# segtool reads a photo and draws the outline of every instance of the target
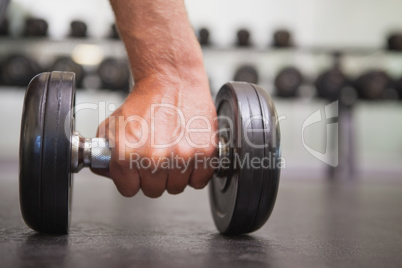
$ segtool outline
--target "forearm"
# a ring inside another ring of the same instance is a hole
[[[136,82],[144,78],[153,76],[164,77],[180,77],[184,79],[190,79],[205,75],[202,57],[202,53],[188,19],[183,0],[110,0],[112,6],[115,13],[117,26],[127,51],[133,75]]]

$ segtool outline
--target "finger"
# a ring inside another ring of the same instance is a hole
[[[98,127],[97,129],[96,136],[97,137],[105,138],[109,128],[109,123],[107,119],[101,123]]]
[[[197,189],[201,189],[205,187],[208,183],[211,178],[212,178],[214,171],[209,162],[210,161],[204,160],[208,162],[206,162],[201,164],[195,165],[192,173],[190,178],[189,185],[194,188]]]
[[[184,190],[189,183],[191,175],[194,165],[192,160],[191,160],[181,166],[182,167],[176,167],[169,172],[168,181],[167,179],[166,189],[169,194],[178,194],[184,191]]]
[[[151,198],[156,198],[162,195],[165,190],[167,181],[168,179],[168,174],[167,170],[156,170],[150,167],[151,168],[144,168],[139,170],[141,179],[141,189],[145,195]]]
[[[92,172],[98,175],[105,177],[111,178],[110,171],[108,170],[102,169],[90,168]]]
[[[110,164],[110,175],[114,182],[118,190],[123,196],[127,197],[131,197],[135,195],[139,191],[140,187],[140,176],[138,170],[134,164],[130,166],[130,162],[126,159],[122,160],[114,157],[117,157],[112,149],[112,158]]]

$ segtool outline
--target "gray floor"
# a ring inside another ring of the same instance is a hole
[[[85,172],[75,177],[72,224],[70,235],[55,237],[37,234],[26,227],[19,212],[17,163],[0,163],[0,267],[143,267],[265,267],[269,266],[292,267],[402,267],[402,180],[395,175],[384,175],[379,179],[364,178],[355,183],[331,183],[321,178],[311,178],[312,174],[305,173],[306,180],[301,175],[284,172],[274,212],[267,224],[260,230],[250,235],[235,237],[223,237],[217,233],[210,216],[207,192],[188,189],[182,194],[177,196],[165,195],[158,199],[150,199],[140,195],[129,199],[119,196],[111,181]]]

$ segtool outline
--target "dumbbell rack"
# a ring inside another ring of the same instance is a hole
[[[276,100],[279,112],[286,115],[292,107],[303,106],[298,108],[308,111],[307,106],[322,107],[326,103],[315,98],[315,92],[314,81],[320,72],[331,67],[333,49],[327,49],[313,48],[309,49],[295,48],[277,49],[273,48],[247,47],[242,48],[236,47],[225,48],[210,46],[204,46],[203,51],[206,68],[210,78],[212,95],[215,95],[221,84],[232,79],[237,68],[245,64],[255,66],[259,73],[260,85],[273,95],[275,90],[273,82],[278,72],[284,67],[293,66],[300,70],[304,77],[304,81],[299,91],[299,96],[294,100]],[[126,58],[126,53],[121,41],[109,39],[77,39],[55,40],[44,38],[0,38],[0,60],[6,55],[13,53],[22,53],[31,57],[41,65],[47,66],[58,56],[71,56],[74,50],[81,45],[89,45],[99,48],[104,58],[108,57],[122,59]],[[370,69],[377,68],[384,69],[392,78],[399,78],[402,74],[402,53],[373,49],[355,49],[346,48],[340,49],[343,53],[341,61],[343,71],[353,78]],[[12,91],[17,90],[13,87],[0,86],[0,92]],[[95,71],[97,65],[86,65],[86,69],[90,73]],[[289,137],[291,145],[296,143],[296,138]],[[89,95],[94,95],[94,89],[88,89]],[[361,107],[360,101],[357,105],[355,111]],[[294,151],[290,147],[288,151]],[[115,94],[110,92],[104,94]],[[388,105],[384,103],[378,105]],[[286,140],[286,133],[284,139]]]

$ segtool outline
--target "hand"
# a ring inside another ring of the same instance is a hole
[[[208,164],[208,159],[216,155],[217,135],[216,110],[211,97],[207,79],[203,69],[178,75],[153,75],[137,81],[132,92],[128,97],[123,105],[116,110],[98,129],[98,136],[107,138],[112,148],[112,153],[109,172],[103,172],[99,170],[92,170],[97,173],[112,178],[121,195],[129,197],[135,195],[141,188],[145,195],[153,198],[158,197],[166,190],[171,194],[177,194],[183,191],[187,185],[199,189],[205,187],[215,170]]]

